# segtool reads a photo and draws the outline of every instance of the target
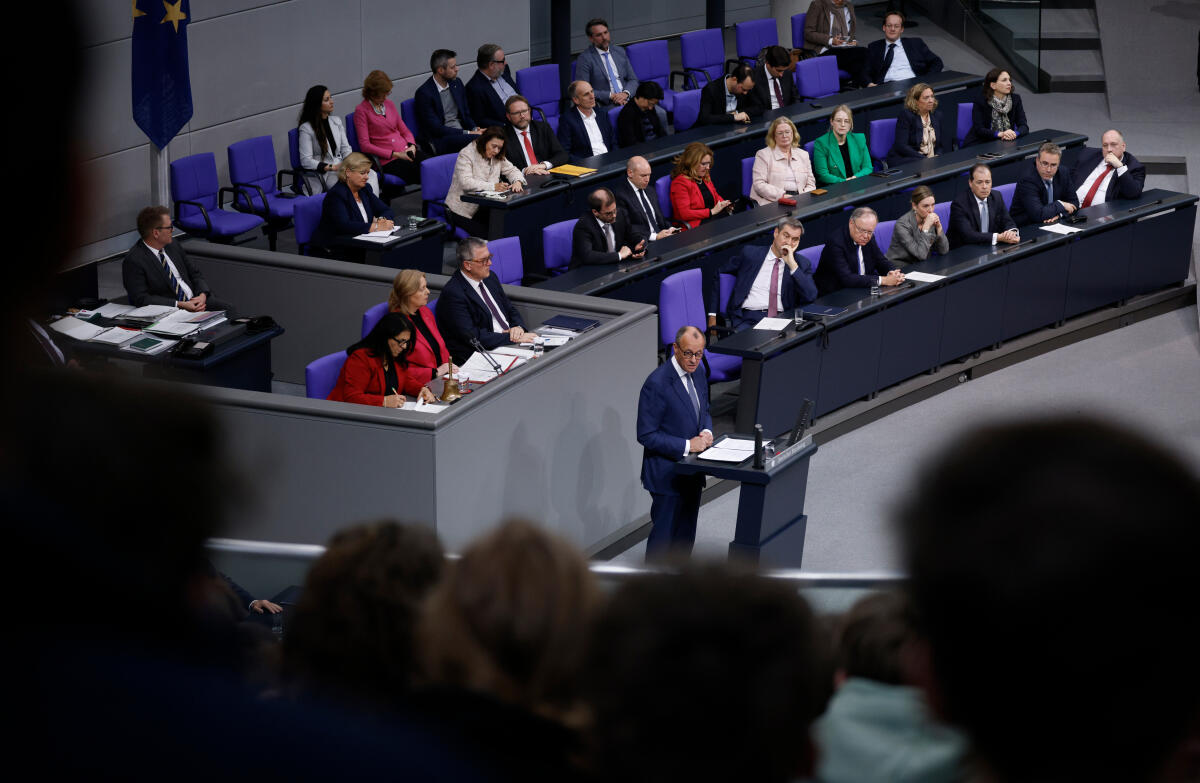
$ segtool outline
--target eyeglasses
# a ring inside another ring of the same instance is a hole
[[[523,109],[510,109],[507,113],[511,116],[519,116],[529,114],[531,113],[531,109],[527,107]]]
[[[700,351],[679,350],[680,356],[686,359],[697,359],[702,358],[704,352],[702,348]]]
[[[869,230],[861,228],[858,224],[852,221],[852,224],[856,231],[862,234],[869,236],[873,236],[876,230]]]
[[[468,260],[471,262],[482,265],[488,266],[492,265],[493,256],[490,254],[482,258],[473,258]]]
[[[162,230],[173,231],[173,224],[167,224],[169,225],[155,227],[155,230]]]
[[[394,338],[389,338],[389,342],[395,342],[398,348],[402,350],[410,343],[410,338],[401,339],[392,337]]]
[[[507,61],[503,57],[502,59],[496,60],[492,60],[491,63],[496,64],[503,64]]]

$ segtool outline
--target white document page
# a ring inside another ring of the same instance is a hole
[[[791,325],[793,321],[791,318],[780,318],[763,318],[752,328],[762,330],[780,331]]]
[[[944,279],[945,276],[928,273],[916,271],[909,272],[905,272],[905,279],[913,281],[929,283],[938,281]]]

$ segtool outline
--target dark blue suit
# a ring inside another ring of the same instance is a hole
[[[858,274],[857,246],[850,235],[848,222],[839,229],[832,232],[822,252],[814,278],[821,296],[843,288],[854,287],[869,287],[875,284],[877,276],[885,276],[894,268],[873,240],[862,247],[863,257],[866,274]]]
[[[508,334],[493,331],[492,314],[471,283],[460,270],[450,277],[440,293],[437,304],[436,317],[438,328],[454,362],[460,364],[466,361],[474,351],[469,339],[475,337],[488,350],[510,344]],[[517,326],[524,328],[524,321],[504,292],[496,276],[490,275],[484,279],[484,284],[493,300],[510,327]]]
[[[719,269],[719,273],[736,275],[736,281],[729,301],[727,315],[737,330],[748,328],[763,317],[766,311],[748,311],[743,315],[741,309],[762,266],[769,250],[770,245],[746,245],[739,254],[731,258]],[[797,252],[794,256],[798,266],[795,272],[788,273],[786,265],[781,265],[781,297],[784,311],[812,301],[818,296],[818,290],[812,276],[811,264],[807,258]]]
[[[900,41],[911,68],[918,78],[928,74],[941,72],[944,67],[943,61],[931,51],[920,37],[902,37]],[[887,50],[888,41],[884,39],[871,42],[868,46],[868,70],[870,81],[877,84],[883,83],[886,75],[883,65]]]
[[[437,84],[431,75],[414,93],[414,108],[417,121],[417,138],[419,143],[432,145],[437,154],[447,154],[459,151],[472,138],[466,132],[476,127],[476,122],[472,119],[463,82],[457,78],[450,82],[448,88],[457,109],[462,130],[450,127],[445,124],[441,100]]]
[[[504,103],[482,71],[477,71],[466,84],[466,94],[470,113],[480,127],[494,126],[503,128],[506,123],[506,115]],[[520,94],[510,76],[506,67],[500,78],[510,86],[515,94]]]
[[[338,182],[325,195],[322,205],[321,219],[312,237],[312,243],[320,247],[330,247],[338,245],[340,240],[348,239],[368,231],[373,220],[378,217],[393,218],[393,211],[366,186],[358,192],[367,215],[367,221],[363,220],[352,192],[344,182]]]
[[[577,108],[573,106],[560,116],[557,136],[564,149],[575,159],[582,159],[594,156],[591,143]],[[617,148],[611,126],[608,121],[607,112],[602,110],[594,110],[601,136],[609,152]]]
[[[1124,175],[1117,177],[1111,174],[1107,186],[1105,200],[1113,200],[1114,198],[1135,199],[1140,196],[1144,188],[1146,169],[1132,154],[1125,152],[1123,162],[1127,169]],[[1073,169],[1072,184],[1078,198],[1078,190],[1092,171],[1101,164],[1104,156],[1102,149],[1085,147],[1079,156]],[[1092,203],[1102,203],[1098,196]]]
[[[688,441],[705,429],[711,430],[707,377],[702,363],[692,375],[701,414],[697,416],[688,391],[679,376],[673,361],[668,359],[648,376],[640,392],[637,421],[637,440],[644,448],[641,476],[642,486],[652,494],[651,518],[652,526],[647,545],[647,558],[652,558],[674,548],[690,553],[695,536],[700,496],[704,483],[703,476],[677,476],[672,465],[683,458]]]
[[[1017,182],[1012,203],[1011,215],[1017,226],[1033,225],[1040,224],[1051,218],[1066,216],[1068,212],[1059,201],[1071,203],[1078,207],[1079,203],[1075,190],[1072,186],[1070,173],[1065,167],[1060,165],[1053,178],[1053,201],[1051,201],[1044,182],[1037,170],[1036,157],[1029,161]]]
[[[919,160],[924,158],[920,151],[920,147],[923,137],[923,127],[919,116],[910,110],[902,109],[897,118],[894,142],[888,157],[888,166],[898,166],[914,160]],[[943,154],[946,150],[942,129],[942,112],[936,109],[931,114],[931,122],[936,135],[934,155]]]

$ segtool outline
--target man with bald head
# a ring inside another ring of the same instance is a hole
[[[1123,134],[1111,128],[1102,135],[1100,149],[1085,147],[1076,162],[1073,172],[1072,183],[1082,208],[1116,199],[1134,199],[1139,197],[1143,191],[1146,174],[1145,166],[1127,151]]]
[[[593,156],[605,154],[616,147],[614,135],[605,111],[598,111],[595,91],[589,81],[577,80],[568,86],[568,95],[574,105],[561,115],[557,134],[560,142],[573,159],[585,159]]]
[[[673,344],[671,357],[649,375],[640,392],[636,429],[638,441],[644,448],[641,476],[642,485],[652,495],[651,518],[652,526],[647,543],[646,558],[650,562],[672,554],[689,555],[695,538],[697,517],[704,480],[702,475],[677,475],[672,465],[690,454],[702,452],[713,444],[712,421],[709,411],[708,379],[702,362],[706,338],[696,326],[683,326],[678,331]]]
[[[650,186],[651,178],[651,166],[643,156],[632,156],[627,163],[626,178],[613,184],[612,189],[618,204],[629,218],[634,231],[651,241],[677,233],[678,229],[669,225],[662,211],[655,189]]]

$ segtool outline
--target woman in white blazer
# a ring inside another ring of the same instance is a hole
[[[318,173],[305,175],[313,192],[322,192],[339,183],[338,172],[344,159],[353,152],[341,117],[333,114],[334,102],[331,94],[325,85],[316,85],[309,89],[306,95],[299,119],[298,147],[301,167]],[[380,195],[377,173],[373,169],[369,175],[368,184],[376,195]]]
[[[766,147],[756,153],[752,171],[752,184],[750,196],[759,206],[773,203],[789,193],[804,193],[816,189],[816,182],[809,156],[799,145],[799,135],[794,124],[786,117],[778,117],[770,124],[766,136]]]
[[[506,159],[503,153],[505,140],[502,131],[496,127],[489,127],[459,152],[450,186],[445,200],[447,217],[452,226],[461,228],[471,236],[487,239],[499,238],[488,235],[488,207],[462,201],[463,193],[489,190],[521,192],[526,182],[520,170]]]

